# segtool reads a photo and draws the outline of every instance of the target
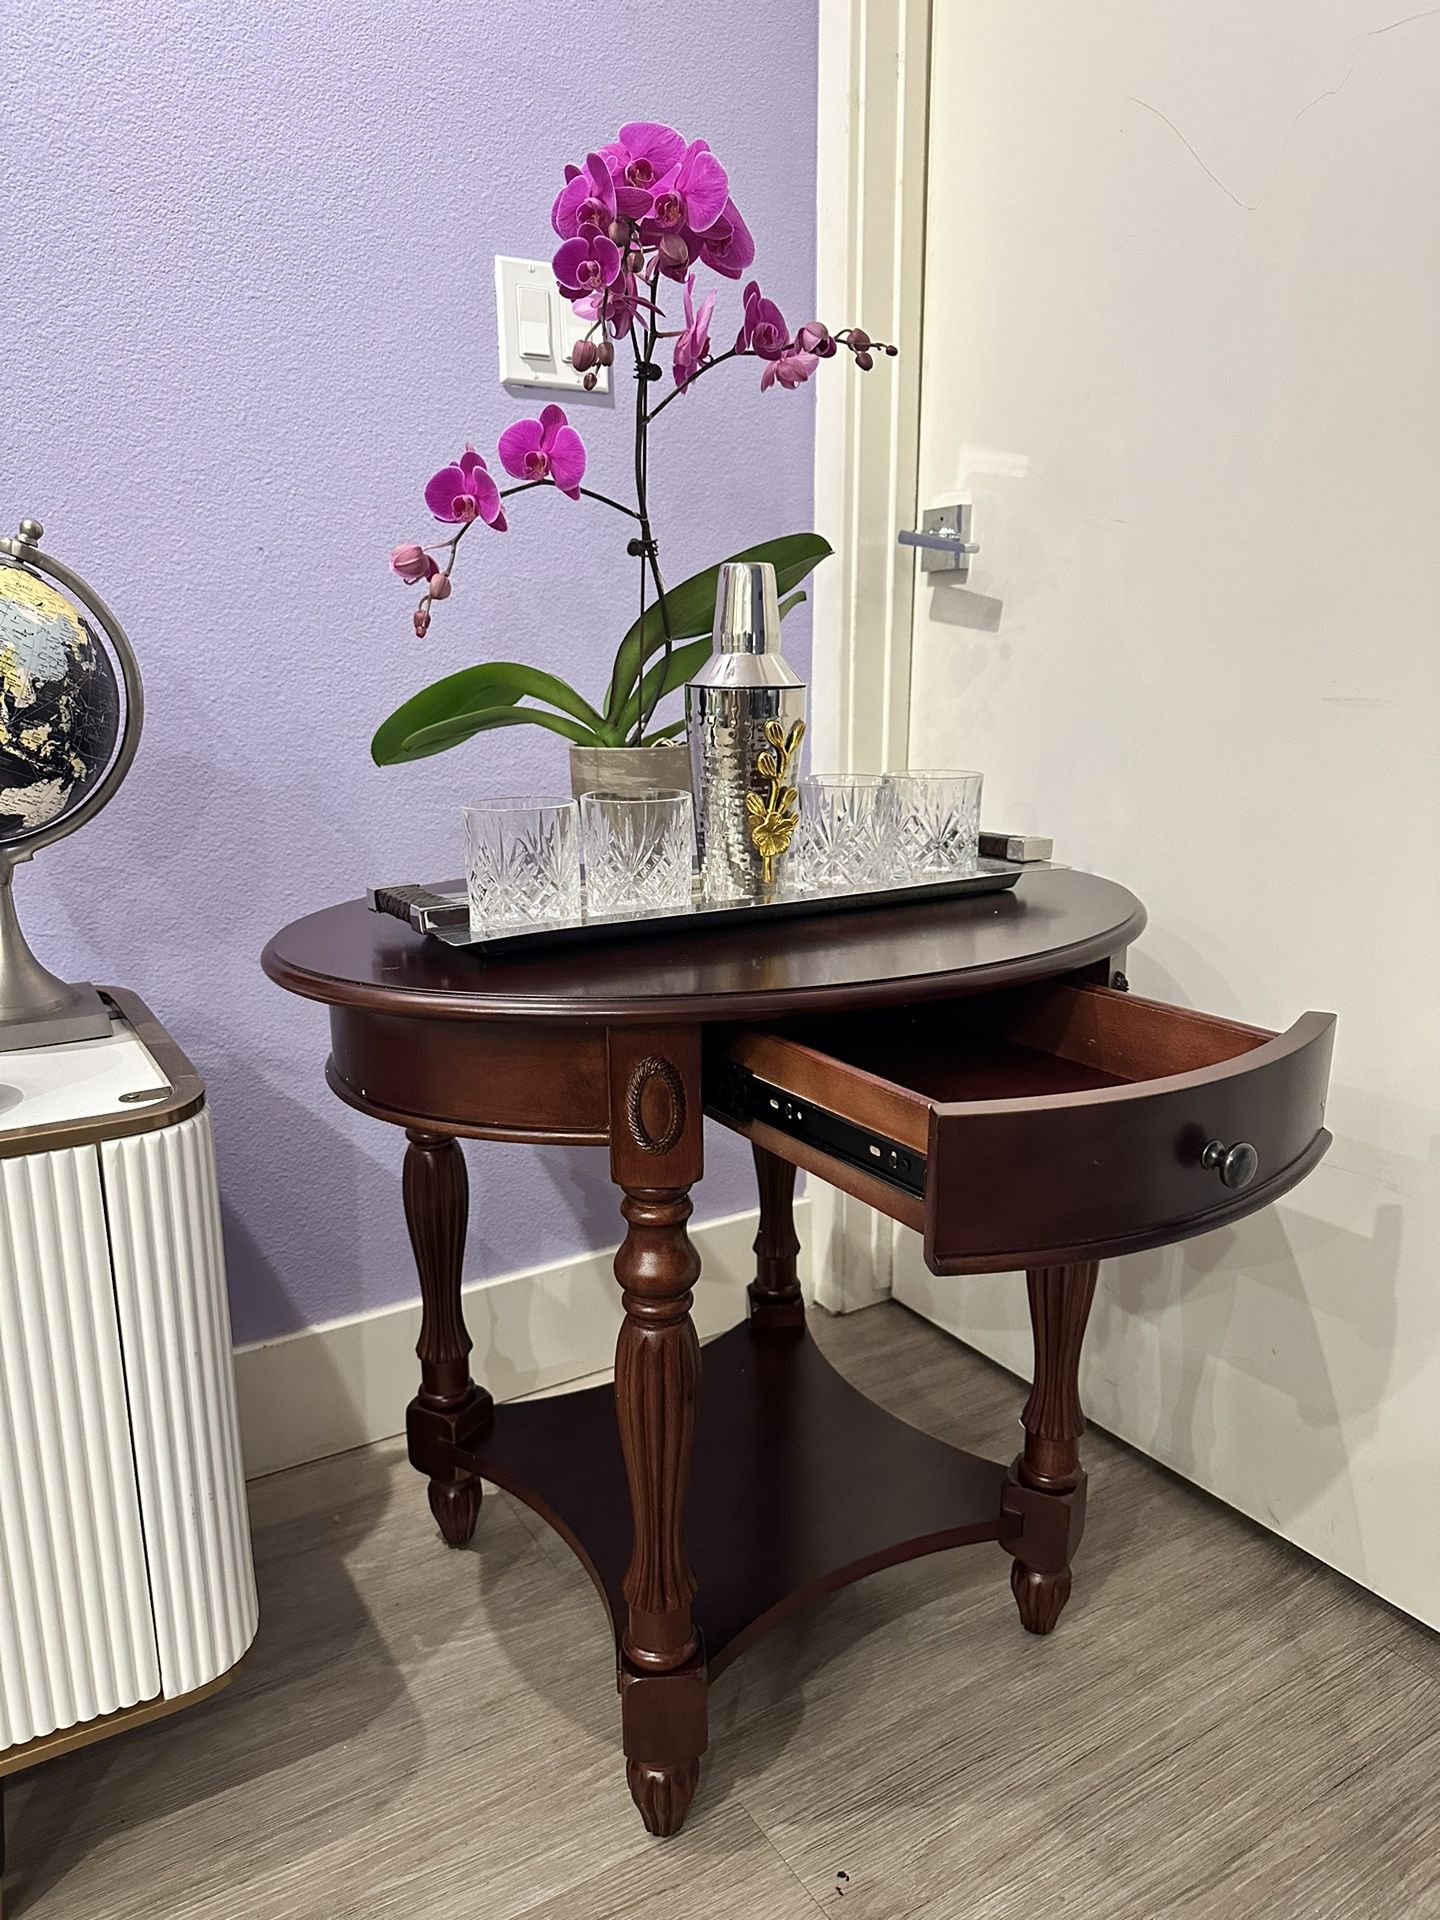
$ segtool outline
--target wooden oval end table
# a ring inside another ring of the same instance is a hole
[[[1265,1204],[1304,1175],[1329,1145],[1322,1123],[1333,1019],[1311,1013],[1282,1035],[1128,995],[1119,967],[1145,916],[1126,889],[1094,875],[1055,869],[1025,874],[1014,893],[479,961],[352,901],[302,918],[275,936],[262,963],[280,986],[330,1006],[329,1084],[343,1101],[407,1130],[403,1198],[423,1298],[419,1391],[408,1410],[408,1447],[446,1541],[470,1540],[487,1478],[534,1508],[575,1549],[614,1623],[628,1786],[651,1833],[676,1833],[694,1794],[707,1737],[707,1685],[766,1630],[807,1601],[886,1565],[956,1545],[994,1541],[1011,1557],[1011,1586],[1025,1628],[1049,1633],[1067,1599],[1085,1509],[1077,1367],[1100,1257],[1205,1231]],[[983,1460],[928,1437],[872,1405],[829,1366],[805,1333],[791,1204],[797,1166],[829,1180],[924,1234],[927,1261],[937,1273],[1027,1270],[1036,1377],[1022,1414],[1024,1449],[1013,1465]],[[622,1307],[613,1385],[499,1409],[471,1375],[460,1291],[469,1199],[459,1138],[606,1145],[627,1231],[614,1261]],[[753,1141],[761,1212],[748,1320],[705,1347],[703,1360],[689,1312],[700,1263],[686,1232],[707,1114]]]

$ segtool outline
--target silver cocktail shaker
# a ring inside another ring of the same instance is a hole
[[[798,782],[798,750],[787,760],[784,748],[805,716],[805,687],[779,652],[779,615],[775,571],[770,563],[724,563],[719,572],[711,657],[687,687],[687,726],[691,757],[700,872],[707,899],[762,898],[771,888],[767,868],[783,881],[784,851],[774,851],[777,840],[789,841],[779,797]],[[778,758],[779,781],[763,772],[760,762],[767,751]]]

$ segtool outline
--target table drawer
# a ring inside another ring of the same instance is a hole
[[[707,1062],[706,1101],[710,1113],[778,1153],[924,1232],[926,1260],[935,1272],[991,1271],[1107,1255],[1182,1239],[1263,1207],[1305,1175],[1330,1144],[1323,1125],[1334,1017],[1310,1012],[1281,1035],[1097,986],[1046,983],[1004,994],[796,1022],[717,1035]]]

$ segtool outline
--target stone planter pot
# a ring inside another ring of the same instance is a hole
[[[573,744],[569,750],[572,794],[578,799],[585,791],[599,790],[632,795],[658,788],[690,790],[692,785],[689,747],[683,743],[636,747],[585,747]]]

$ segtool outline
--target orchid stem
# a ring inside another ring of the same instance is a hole
[[[647,426],[677,398],[689,389],[703,374],[725,362],[737,357],[750,357],[752,350],[747,348],[732,348],[706,362],[684,382],[677,386],[647,414]]]
[[[648,379],[642,379],[637,405],[639,500],[644,531],[645,549],[641,564],[647,563],[656,591],[664,636],[660,671],[655,680],[655,692],[647,707],[644,700],[644,660],[640,664],[639,699],[637,703],[637,742],[641,741],[659,700],[673,652],[673,639],[668,604],[648,515],[648,430],[650,414],[644,402]],[[651,362],[657,336],[659,310],[653,309],[648,322],[644,358],[647,367]]]
[[[577,490],[582,496],[593,500],[645,525],[642,516],[633,509],[595,490],[582,487]],[[452,570],[460,542],[477,522],[473,519],[462,523],[450,540],[437,543],[437,550],[447,550],[449,557],[442,571],[448,574]],[[499,498],[504,499],[538,488],[554,488],[555,482],[548,477],[500,489]],[[421,601],[422,608],[427,608],[432,602],[428,590]]]
[[[641,608],[639,626],[643,635],[645,612],[645,584],[647,571],[654,585],[664,634],[662,669],[656,680],[656,693],[647,707],[644,700],[645,664],[643,653],[640,661],[634,744],[640,745],[655,707],[673,649],[673,641],[668,604],[648,511],[648,431],[649,415],[646,403],[649,370],[658,333],[659,309],[652,300],[649,305],[645,339],[642,346],[637,324],[632,323],[631,332],[637,386],[635,415],[634,475],[641,534]]]
[[[641,516],[633,509],[597,491],[582,486],[577,490],[582,496],[599,502],[628,517],[639,520]],[[500,490],[500,497],[504,499],[537,488],[554,487],[556,483],[552,479],[543,478]]]

